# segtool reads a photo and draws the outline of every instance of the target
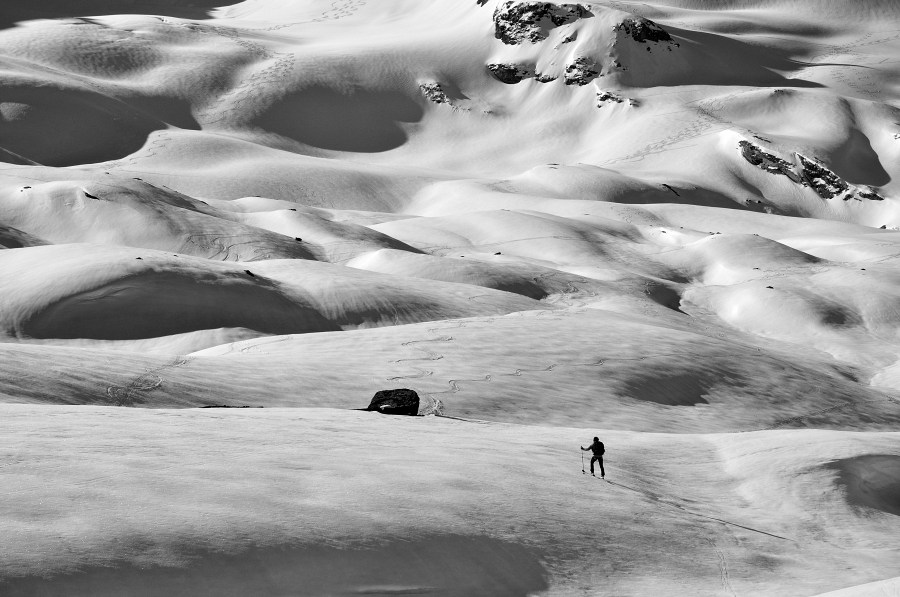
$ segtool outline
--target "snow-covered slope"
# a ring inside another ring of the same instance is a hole
[[[163,0],[8,0],[0,10],[0,439],[2,491],[0,595],[397,595],[878,595],[896,592],[900,557],[900,231],[900,8],[893,1],[680,0],[553,3],[524,0],[250,0],[228,4]],[[422,418],[400,419],[358,412],[375,392],[396,386],[418,391]],[[596,434],[607,444],[607,482],[580,473],[581,449]],[[200,411],[210,405],[264,408]]]

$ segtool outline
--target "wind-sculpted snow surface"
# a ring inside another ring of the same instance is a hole
[[[895,2],[808,3],[785,0],[550,3],[508,0],[247,0],[225,6],[157,0],[8,1],[0,11],[0,483],[0,595],[491,595],[878,595],[897,591],[900,554],[900,88],[900,10]],[[377,391],[409,388],[420,398],[417,418],[358,411]],[[604,481],[578,470],[581,450],[596,435],[606,444]]]

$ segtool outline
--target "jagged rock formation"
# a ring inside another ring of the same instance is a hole
[[[609,102],[622,103],[625,99],[621,96],[612,92],[607,91],[597,92],[597,107],[600,108],[606,103]]]
[[[884,197],[877,193],[870,187],[859,187],[856,193],[860,198],[870,200],[883,201]]]
[[[615,31],[622,31],[636,41],[643,44],[647,41],[659,42],[664,41],[673,41],[668,32],[651,20],[641,17],[635,17],[623,20],[620,24],[615,27]]]
[[[786,176],[793,182],[802,186],[811,187],[822,199],[829,199],[839,197],[846,201],[853,198],[879,201],[885,199],[870,187],[858,187],[847,182],[815,158],[809,158],[798,153],[793,153],[799,162],[799,166],[778,157],[747,141],[739,141],[739,147],[745,160],[761,169],[773,174]]]
[[[518,3],[513,0],[509,0],[499,5],[495,11],[493,17],[495,28],[495,37],[507,45],[516,45],[524,42],[537,43],[547,38],[546,29],[560,26],[578,19],[593,16],[586,6],[575,4],[564,4],[560,5],[544,2],[524,2]]]
[[[431,82],[420,84],[419,87],[423,94],[428,100],[438,104],[451,104],[450,100],[446,93],[438,82]]]
[[[594,62],[590,59],[585,57],[578,57],[570,64],[565,67],[565,85],[577,85],[582,86],[588,84],[599,75],[599,73]]]
[[[545,74],[540,74],[535,76],[535,81],[542,83],[548,83],[554,81],[559,77]]]
[[[460,105],[460,99],[465,103],[466,97],[453,97],[445,90],[440,82],[434,81],[419,84],[419,88],[425,98],[436,104],[445,105],[456,111],[460,111],[467,112],[471,110],[471,107],[464,105]]]
[[[784,175],[791,179],[794,183],[801,183],[801,178],[792,170],[794,165],[772,154],[766,152],[759,147],[747,141],[740,141],[739,146],[743,157],[750,163],[770,173]]]
[[[524,79],[529,77],[534,73],[528,68],[520,65],[497,63],[486,64],[488,69],[495,78],[500,81],[507,84],[515,84],[520,82]]]
[[[829,199],[842,194],[848,190],[848,184],[842,179],[823,165],[800,154],[796,154],[802,166],[802,173],[804,181],[810,185],[822,198]]]
[[[366,410],[379,412],[385,414],[414,416],[418,413],[419,403],[419,398],[416,391],[409,389],[380,390],[375,394]]]

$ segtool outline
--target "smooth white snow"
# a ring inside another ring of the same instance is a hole
[[[0,595],[842,595],[896,595],[900,570],[900,124],[900,11],[893,1],[702,0],[606,1],[559,8],[564,20],[510,24],[521,43],[506,44],[494,34],[500,0],[337,0],[206,2],[11,0],[0,11],[0,537]],[[416,389],[423,418],[402,418],[359,412],[378,389]],[[580,447],[597,435],[606,443],[608,482],[582,475]],[[640,18],[651,19],[671,37],[644,41],[630,33]],[[502,64],[523,80],[503,83],[488,65]],[[211,404],[260,408],[199,410]]]

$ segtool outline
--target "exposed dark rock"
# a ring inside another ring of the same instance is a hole
[[[850,184],[828,168],[818,159],[810,158],[798,153],[794,153],[799,165],[794,164],[776,156],[747,141],[741,140],[739,146],[743,157],[750,163],[772,174],[785,175],[794,183],[811,188],[823,199],[841,198],[845,201],[852,199],[860,201],[865,200],[881,201],[885,199],[870,186],[858,186]],[[750,206],[758,201],[747,200],[746,204]]]
[[[744,204],[748,209],[759,212],[767,212],[768,205],[762,201],[750,198],[749,198],[744,201]]]
[[[791,179],[794,183],[801,183],[802,179],[793,169],[794,165],[772,154],[766,152],[759,147],[747,141],[739,141],[739,144],[742,155],[748,162],[772,174],[784,175]]]
[[[858,196],[863,199],[879,201],[883,201],[884,197],[879,194],[869,187],[860,187],[857,192]]]
[[[419,406],[419,398],[416,391],[409,389],[380,390],[375,394],[366,410],[379,412],[383,414],[402,415],[414,416],[417,415]]]
[[[542,83],[548,83],[553,81],[557,79],[558,77],[551,75],[540,74],[535,76],[535,81]]]
[[[255,273],[254,275],[250,270],[245,270],[245,273],[251,277],[255,277]]]
[[[477,5],[482,6],[484,6],[487,2],[489,0],[476,0]]]
[[[825,199],[829,199],[841,194],[848,190],[848,186],[846,182],[823,165],[800,154],[796,154],[802,166],[802,174],[803,178],[816,192],[820,196]]]
[[[100,199],[96,196],[91,194],[86,191],[83,191],[85,196],[92,199]]]
[[[603,107],[603,104],[609,102],[621,103],[625,100],[617,94],[607,91],[597,92],[597,107]]]
[[[468,112],[471,108],[459,105],[459,100],[465,100],[469,99],[451,84],[445,90],[445,86],[436,81],[419,84],[420,92],[431,102],[441,105],[445,105],[456,111]]]
[[[429,83],[424,83],[419,85],[419,87],[424,96],[431,102],[439,104],[451,104],[450,100],[446,93],[438,82],[431,82]]]
[[[671,35],[653,21],[642,17],[634,17],[623,20],[620,24],[615,27],[615,31],[623,31],[633,39],[641,44],[647,41],[659,42],[664,41],[672,41]]]
[[[524,66],[512,64],[492,63],[487,65],[488,69],[495,78],[500,81],[507,84],[515,84],[532,75],[531,70]]]
[[[546,2],[517,2],[509,0],[500,4],[495,11],[493,17],[495,28],[495,37],[507,45],[516,45],[524,42],[537,43],[547,38],[548,30],[579,19],[593,16],[586,6],[575,4],[566,4],[558,5]]]
[[[582,86],[588,84],[599,75],[599,71],[595,70],[596,66],[594,62],[588,58],[584,57],[578,57],[570,64],[565,67],[565,85],[577,85]]]

